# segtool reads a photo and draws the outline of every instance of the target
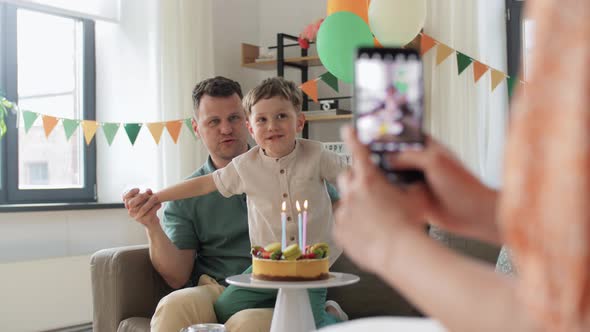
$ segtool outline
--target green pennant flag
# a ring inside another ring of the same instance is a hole
[[[188,118],[184,120],[185,125],[186,125],[189,130],[190,133],[192,134],[193,138],[196,138],[196,135],[192,126],[192,118]]]
[[[509,77],[507,81],[508,85],[508,90],[509,98],[511,98],[513,96],[516,85],[517,82],[518,84],[518,77],[514,76],[515,77]]]
[[[339,92],[338,80],[331,72],[326,72],[320,76],[320,79],[328,85],[334,90],[337,92]]]
[[[39,114],[31,111],[22,111],[25,127],[25,133],[29,133],[28,132],[33,125]]]
[[[141,124],[139,123],[125,123],[124,126],[125,130],[132,145],[134,145],[136,139],[141,129]]]
[[[464,54],[460,53],[462,52],[456,51],[457,55],[458,71],[458,75],[460,75],[473,61],[474,60]]]
[[[78,120],[68,119],[62,119],[62,124],[64,128],[66,139],[69,141],[71,137],[75,131],[78,127],[80,122]]]
[[[116,134],[117,133],[120,126],[120,124],[118,123],[103,123],[102,125],[103,131],[107,140],[109,147],[112,143]]]

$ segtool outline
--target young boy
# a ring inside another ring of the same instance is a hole
[[[346,161],[336,154],[323,148],[322,143],[298,138],[297,134],[301,132],[305,123],[305,118],[301,110],[302,96],[295,83],[279,78],[271,78],[264,81],[245,96],[243,103],[248,119],[247,126],[258,146],[235,158],[225,167],[207,175],[190,179],[155,193],[160,202],[175,200],[204,195],[217,190],[225,197],[246,193],[247,197],[249,232],[252,245],[264,246],[273,242],[281,242],[281,202],[287,202],[287,245],[298,243],[298,233],[296,201],[309,200],[307,231],[307,243],[327,242],[330,246],[330,265],[338,258],[342,251],[333,244],[331,237],[333,218],[330,198],[327,192],[325,181],[335,184],[337,175],[347,167]],[[214,304],[218,320],[223,322],[234,313],[245,308],[273,307],[277,292],[263,291],[229,286]],[[317,328],[337,322],[333,316],[326,315],[324,308],[326,289],[310,290],[310,298]]]

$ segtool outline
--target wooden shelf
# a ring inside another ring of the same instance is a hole
[[[306,121],[311,122],[321,121],[340,120],[345,120],[350,119],[352,118],[352,114],[344,114],[340,115],[332,114],[328,114],[322,115],[318,114],[315,114],[311,115],[306,115]]]
[[[260,50],[258,46],[250,44],[242,43],[242,61],[241,66],[243,67],[262,70],[276,70],[277,63],[277,59],[272,59],[260,61],[256,61],[259,55]],[[289,57],[284,59],[284,62],[287,63],[311,66],[321,66],[322,64],[317,55],[310,55],[312,56],[298,57]]]

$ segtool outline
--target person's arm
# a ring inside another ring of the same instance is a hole
[[[160,221],[156,213],[162,205],[149,189],[144,193],[139,193],[139,189],[133,189],[124,195],[123,199],[129,215],[144,226],[148,237],[150,258],[154,267],[158,272],[171,287],[176,289],[182,287],[189,279],[193,267],[196,250],[180,250],[174,245],[165,233],[160,225]]]
[[[189,179],[174,185],[158,191],[155,195],[160,202],[170,201],[184,199],[197,196],[201,196],[213,192],[217,190],[212,174],[205,175]]]

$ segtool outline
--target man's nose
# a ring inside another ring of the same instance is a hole
[[[230,123],[226,121],[222,122],[220,126],[220,130],[222,134],[231,134],[233,130],[231,123]]]

